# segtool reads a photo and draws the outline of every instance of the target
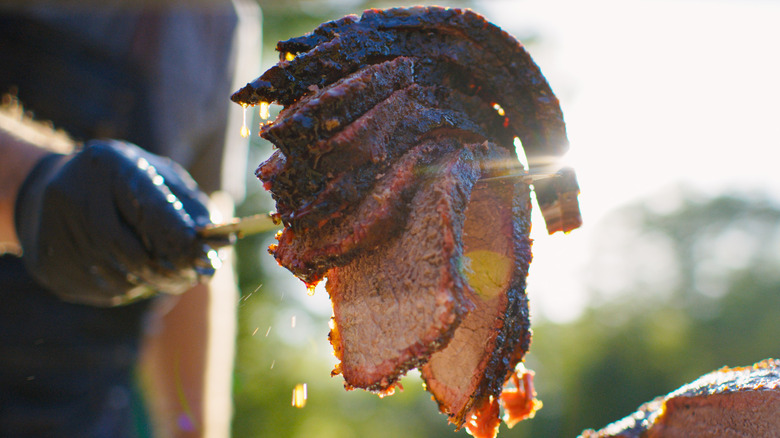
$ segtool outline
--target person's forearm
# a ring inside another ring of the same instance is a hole
[[[141,380],[150,410],[150,417],[155,434],[167,438],[193,438],[204,437],[204,392],[206,369],[209,299],[209,285],[200,284],[180,296],[166,298],[175,302],[172,307],[159,309],[153,314],[146,334],[143,339],[140,366]],[[170,306],[169,301],[158,301],[163,307]]]
[[[34,122],[21,114],[21,106],[3,106],[0,110],[0,253],[13,248],[18,248],[19,243],[14,224],[14,207],[18,191],[25,178],[37,162],[50,151],[67,152],[72,149],[73,143],[63,132],[55,131],[45,125]]]
[[[14,207],[17,193],[26,176],[38,160],[49,152],[22,140],[0,127],[0,177],[0,249],[17,247],[19,243],[14,223]]]

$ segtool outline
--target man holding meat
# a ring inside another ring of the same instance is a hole
[[[211,222],[208,194],[220,194],[220,199],[238,199],[242,192],[245,143],[237,138],[241,119],[230,114],[229,96],[237,68],[257,68],[259,11],[253,4],[222,2],[190,2],[186,7],[168,2],[111,1],[93,5],[69,2],[40,5],[11,3],[0,8],[0,93],[7,93],[0,119],[0,261],[0,436],[146,436],[153,430],[163,436],[227,436],[229,432],[229,391],[235,286],[220,289],[214,297],[207,282],[221,262],[214,248],[225,242],[202,239],[196,230]],[[71,142],[49,133],[20,116],[19,103],[38,118],[66,131],[75,141],[75,152],[66,150]],[[155,390],[141,398],[137,389],[139,363],[144,386]],[[228,346],[223,352],[208,351],[216,344]],[[222,371],[205,377],[207,369]]]

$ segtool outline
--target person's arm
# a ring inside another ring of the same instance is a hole
[[[21,257],[28,271],[37,282],[64,300],[99,306],[114,306],[157,293],[178,294],[195,285],[201,277],[214,275],[215,254],[208,245],[213,242],[198,237],[197,227],[211,223],[206,198],[186,171],[173,161],[147,152],[130,143],[113,140],[94,140],[70,154],[56,153],[37,146],[55,144],[44,138],[36,140],[18,126],[3,127],[0,145],[2,178],[2,240],[12,246],[21,246]]]
[[[149,387],[154,396],[149,398],[152,405],[152,417],[160,436],[191,437],[205,436],[209,423],[229,422],[229,412],[207,422],[204,413],[210,410],[204,400],[204,392],[208,385],[206,371],[207,362],[206,345],[210,341],[209,314],[209,285],[198,284],[182,295],[156,301],[169,308],[154,312],[150,319],[155,328],[147,330],[144,344],[142,366],[147,376]],[[15,209],[19,189],[39,162],[53,153],[65,154],[74,152],[75,144],[61,131],[54,131],[48,125],[36,122],[25,115],[19,105],[2,105],[0,109],[0,197],[0,252],[22,253],[15,225],[16,219]],[[226,336],[220,336],[218,343],[232,345],[232,331]],[[232,350],[225,355],[222,350],[223,357],[231,364]],[[232,320],[219,322],[221,327],[234,325]],[[229,375],[231,370],[227,368],[224,372]],[[221,430],[230,430],[228,425]]]
[[[18,139],[6,132],[0,130],[0,154],[3,158],[0,162],[0,241],[7,248],[12,249],[19,246],[19,242],[14,223],[14,205],[19,188],[27,175],[37,161],[45,155],[46,151],[34,147]]]
[[[209,285],[202,284],[190,289],[187,293],[157,301],[144,337],[139,368],[142,387],[144,391],[155,436],[167,438],[186,438],[209,437],[205,433],[204,393],[208,378],[206,365],[209,325]],[[222,339],[221,342],[232,342],[232,339]]]
[[[239,296],[234,269],[232,248],[224,248],[219,251],[224,263],[208,284],[200,284],[184,294],[159,301],[150,316],[141,350],[140,376],[156,436],[171,438],[192,438],[196,437],[229,438],[232,412],[233,361],[237,326],[237,304]],[[211,196],[212,206],[222,214],[229,214],[233,210],[229,197],[223,193]]]
[[[52,151],[62,152],[72,150],[73,144],[63,133],[51,130],[48,126],[23,118],[21,107],[12,103],[3,105],[0,109],[0,164],[0,253],[7,252],[19,253],[20,246],[14,222],[15,203],[19,189],[29,172],[40,159]]]

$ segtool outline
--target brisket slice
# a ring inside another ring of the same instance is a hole
[[[450,109],[430,108],[436,102],[428,102],[429,91],[415,84],[396,92],[333,136],[309,147],[317,152],[317,159],[312,163],[302,160],[292,160],[285,156],[286,165],[278,166],[279,157],[274,157],[262,165],[257,174],[277,202],[277,210],[283,221],[297,231],[304,228],[313,227],[355,205],[370,189],[376,181],[375,175],[382,173],[400,156],[420,140],[421,136],[441,128],[452,128],[473,132],[481,138],[485,137],[484,131],[470,116]]]
[[[373,165],[391,162],[403,153],[411,146],[408,142],[430,131],[441,128],[454,128],[471,131],[485,137],[486,135],[471,115],[440,106],[433,97],[431,89],[414,84],[404,89],[398,91],[363,115],[363,116],[334,136],[311,146],[309,150],[320,157],[316,169],[337,169],[346,171]]]
[[[768,359],[748,367],[724,368],[705,375],[665,396],[660,397],[641,406],[637,412],[598,431],[585,430],[580,438],[625,438],[742,437],[776,437],[780,432],[780,360]]]
[[[387,62],[367,67],[330,85],[304,97],[281,111],[277,121],[262,128],[260,135],[278,147],[289,157],[295,155],[298,150],[329,137],[390,96],[393,92],[413,84],[413,59],[401,57]]]
[[[311,32],[305,35],[278,42],[277,49],[283,54],[287,52],[295,54],[308,51],[320,44],[331,40],[341,34],[352,31],[357,27],[371,28],[375,30],[407,28],[413,28],[421,30],[433,30],[458,34],[465,38],[473,39],[485,46],[489,46],[500,56],[509,58],[515,56],[522,48],[518,41],[497,26],[487,21],[484,17],[469,9],[434,7],[406,7],[382,9],[370,9],[363,12],[362,17],[355,15],[349,15],[336,20],[323,23]]]
[[[333,137],[309,146],[309,152],[318,158],[318,167],[330,168],[337,166],[352,168],[373,162],[384,161],[393,155],[394,147],[385,143],[391,140],[395,141],[396,135],[419,135],[433,129],[445,127],[469,130],[496,141],[503,140],[502,146],[513,149],[512,140],[507,134],[506,130],[500,130],[496,111],[477,99],[439,86],[422,86],[416,83],[406,88],[398,91],[366,113],[360,118]],[[374,141],[370,147],[360,147],[359,141]],[[428,116],[429,110],[438,110],[441,116]],[[377,138],[373,140],[368,140],[372,134]]]
[[[344,265],[363,249],[374,247],[388,239],[392,239],[405,224],[411,198],[435,160],[460,148],[461,142],[457,137],[435,137],[424,141],[413,148],[397,161],[378,181],[369,195],[365,196],[354,211],[342,217],[325,222],[321,227],[306,228],[296,232],[289,228],[284,229],[278,238],[279,242],[271,252],[279,263],[305,282],[311,284],[318,282],[331,267]]]
[[[369,193],[377,181],[398,158],[402,154],[407,151],[400,149],[389,150],[391,155],[376,163],[368,164],[360,168],[333,175],[329,173],[320,190],[310,197],[299,199],[300,205],[294,210],[290,212],[279,211],[283,219],[289,220],[290,228],[296,231],[314,227],[320,227],[324,223],[345,216],[357,206],[358,202]],[[434,135],[445,130],[435,129],[442,125],[447,126],[453,119],[446,114],[442,114],[439,110],[425,110],[421,112],[420,125],[428,125],[432,129],[417,136],[405,138],[401,135],[397,135],[397,141],[388,141],[388,145],[406,148],[421,140],[427,135]],[[476,141],[485,139],[473,132],[452,129],[447,131],[457,132],[460,137],[469,138]],[[402,127],[398,130],[404,131]]]
[[[446,347],[432,355],[428,363],[421,368],[422,376],[442,411],[459,428],[491,397],[498,398],[506,381],[528,349],[530,341],[529,317],[525,287],[529,264],[531,260],[530,217],[530,198],[528,185],[504,179],[477,182],[466,210],[463,237],[463,260],[469,285],[468,298],[477,306],[463,321]],[[503,163],[508,158],[506,150],[493,147],[487,163]]]
[[[473,305],[468,297],[471,293],[463,275],[462,245],[463,215],[473,186],[480,174],[478,157],[484,145],[472,144],[446,156],[438,163],[438,168],[424,175],[424,182],[411,201],[409,217],[403,230],[396,239],[390,239],[344,266],[328,271],[326,288],[332,300],[334,312],[330,337],[336,356],[342,361],[335,371],[342,374],[348,388],[357,387],[375,391],[388,391],[406,371],[424,363],[432,353],[446,345],[460,321]]]

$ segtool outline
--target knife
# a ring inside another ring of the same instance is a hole
[[[229,238],[233,236],[240,238],[247,236],[280,229],[282,226],[280,219],[274,219],[274,213],[264,213],[240,218],[236,218],[224,223],[216,224],[211,224],[199,229],[198,233],[201,237],[208,238]],[[518,173],[493,177],[481,178],[480,181],[487,181],[507,179],[518,179],[527,184],[531,184],[536,180],[548,178],[557,176],[554,174],[540,174]]]
[[[221,237],[228,238],[232,236],[239,238],[247,236],[275,230],[281,228],[281,222],[274,219],[273,213],[264,213],[240,218],[236,218],[224,223],[208,225],[199,229],[198,233],[201,237],[208,238],[217,238]]]

